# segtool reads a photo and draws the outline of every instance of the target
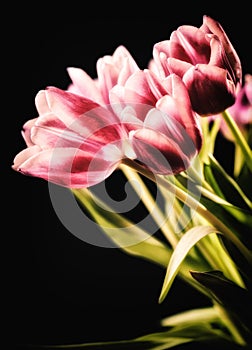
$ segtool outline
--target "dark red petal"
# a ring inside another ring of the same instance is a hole
[[[178,144],[174,140],[167,137],[153,130],[149,129],[140,129],[134,133],[132,140],[132,144],[135,152],[137,156],[137,160],[141,162],[145,167],[149,169],[155,173],[162,174],[175,174],[180,172],[184,170],[188,167],[189,163],[189,159],[182,151]]]

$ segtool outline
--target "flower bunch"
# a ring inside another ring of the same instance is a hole
[[[159,298],[160,303],[166,298],[174,280],[178,276],[209,298],[211,307],[186,311],[162,320],[163,331],[124,342],[149,349],[167,349],[189,342],[201,342],[212,340],[244,348],[252,345],[252,319],[248,307],[251,298],[252,278],[252,200],[251,191],[252,162],[251,139],[252,107],[252,81],[250,73],[243,75],[240,59],[220,23],[205,15],[200,28],[185,24],[172,32],[169,39],[156,43],[153,48],[153,55],[147,68],[141,70],[125,46],[120,46],[110,55],[99,58],[96,65],[97,78],[93,79],[81,68],[68,67],[68,72],[71,82],[66,90],[51,86],[38,92],[35,99],[38,116],[25,123],[22,134],[27,146],[14,159],[13,169],[27,175],[41,178],[53,184],[67,188],[89,216],[98,224],[102,231],[114,244],[127,253],[151,261],[165,269],[164,283]],[[156,237],[155,232],[150,232],[117,211],[92,191],[115,171],[120,171],[129,182],[157,225],[163,239]],[[231,172],[224,168],[216,156],[216,139],[220,134],[234,145],[234,163]],[[147,179],[153,181],[164,204],[160,205],[148,185]],[[82,347],[95,348],[95,344],[82,344]]]

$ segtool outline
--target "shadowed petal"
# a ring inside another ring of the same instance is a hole
[[[212,18],[204,14],[203,19],[203,26],[201,27],[207,26],[208,30],[209,31],[216,35],[220,40],[221,41],[225,51],[228,58],[229,63],[228,64],[230,67],[229,72],[233,71],[233,75],[234,81],[235,84],[240,83],[242,78],[242,69],[240,59],[238,55],[230,41],[227,35],[222,27],[219,22],[216,21]]]
[[[188,69],[192,67],[192,64],[175,58],[171,57],[167,59],[167,63],[170,72],[175,74],[181,77],[182,78],[187,71]]]
[[[173,31],[170,37],[170,52],[172,57],[179,59],[192,64],[203,63],[207,63],[209,59],[210,54],[209,41],[206,37],[204,33],[196,27],[188,25],[182,25],[177,30]]]
[[[232,81],[227,79],[227,71],[221,68],[215,66],[205,65],[198,65],[186,71],[188,72],[183,76],[183,80],[188,89],[193,109],[202,116],[217,114],[221,112],[234,103],[235,99],[235,86]],[[214,96],[218,96],[218,98],[214,98]],[[200,95],[200,101],[198,100]]]
[[[173,141],[175,145],[179,145],[179,147],[184,153],[187,157],[191,157],[195,155],[196,151],[196,147],[193,141],[184,126],[172,117],[162,112],[157,109],[152,109],[148,114],[146,118],[144,123],[145,127],[153,130],[157,133],[157,137],[165,137]],[[193,131],[193,126],[190,130]]]
[[[189,165],[189,160],[182,151],[178,144],[168,137],[153,130],[145,128],[145,129],[136,130],[132,136],[132,142],[133,148],[137,156],[137,160],[139,161],[146,167],[155,173],[164,174],[175,174],[180,172],[186,169]]]

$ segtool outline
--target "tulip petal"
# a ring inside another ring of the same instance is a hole
[[[83,142],[84,144],[84,138],[79,135],[66,127],[64,123],[62,123],[54,114],[50,113],[49,114],[45,114],[37,118],[35,123],[30,131],[30,137],[34,144],[40,145],[42,149],[52,148],[57,147],[73,147],[80,148],[84,147]]]
[[[182,80],[176,74],[171,74],[166,80],[166,84],[167,90],[171,96],[170,98],[168,95],[165,96],[157,102],[156,107],[162,111],[176,120],[186,131],[188,135],[186,138],[188,140],[190,136],[190,138],[194,143],[197,150],[200,150],[202,143],[202,138],[201,127],[198,118],[195,113],[192,109],[191,101],[186,87]]]
[[[196,152],[196,147],[184,126],[175,119],[169,115],[157,109],[152,109],[146,117],[144,124],[145,127],[156,131],[160,137],[162,135],[166,137],[170,140],[173,140],[174,144],[179,145],[181,149],[188,157],[192,157]],[[164,98],[169,99],[166,95]]]
[[[144,128],[138,130],[133,133],[131,141],[134,150],[137,156],[137,160],[141,162],[145,167],[149,169],[155,173],[164,174],[175,174],[180,172],[186,169],[189,165],[189,160],[182,151],[178,144],[172,139],[156,131],[151,129]]]
[[[15,156],[12,167],[14,170],[19,171],[22,164],[26,162],[26,160],[32,158],[32,157],[37,155],[41,150],[41,149],[39,146],[35,145],[24,149]]]
[[[99,107],[99,104],[91,100],[81,96],[75,94],[68,91],[65,91],[55,87],[48,87],[45,92],[48,105],[51,111],[56,114],[60,118],[62,118],[62,120],[67,126],[72,123],[75,119],[89,111],[95,108]]]
[[[167,59],[167,62],[168,68],[170,72],[175,74],[181,77],[182,78],[189,68],[190,69],[192,66],[192,64],[175,58],[171,57]]]
[[[98,151],[96,150],[105,146],[103,145],[107,145],[114,144],[120,142],[121,138],[118,133],[114,126],[106,126],[90,135],[86,137],[80,135],[68,128],[58,119],[52,114],[48,114],[39,117],[36,122],[31,131],[31,137],[34,143],[40,145],[42,149],[53,148],[57,148],[68,147],[85,150],[88,148],[90,152],[91,150],[95,153]]]
[[[74,188],[88,187],[96,184],[106,179],[116,168],[120,162],[120,158],[110,161],[104,158],[104,154],[99,155],[95,155],[91,152],[80,150],[73,148],[63,148],[47,149],[36,153],[37,149],[31,150],[29,148],[22,151],[22,154],[17,155],[14,165],[15,169],[26,175],[38,177],[56,184],[67,187]]]
[[[229,107],[234,103],[235,99],[235,86],[231,81],[227,79],[227,71],[221,68],[215,66],[205,65],[198,65],[188,70],[186,74],[184,75],[183,80],[188,89],[193,109],[202,116],[212,115],[217,114]],[[214,98],[210,99],[209,96],[214,96]]]
[[[134,121],[135,126],[142,123],[145,117],[148,112],[153,106],[153,101],[147,100],[141,96],[136,92],[132,90],[127,89],[122,86],[116,85],[110,92],[110,98],[111,106],[115,114],[120,118],[122,122],[126,123],[129,122],[129,124]],[[135,111],[134,114],[135,117],[133,121],[132,117],[128,120],[125,119],[126,114],[123,112],[126,108],[130,108]]]
[[[198,28],[193,26],[187,25],[182,25],[177,30],[173,31],[170,37],[170,56],[184,61],[192,64],[203,63],[208,63],[210,55],[209,41],[207,39],[204,33]]]
[[[70,129],[84,138],[91,137],[98,139],[101,135],[102,142],[106,143],[120,138],[120,121],[117,116],[106,108],[104,108],[96,103],[80,96],[55,88],[48,88],[47,93],[47,97],[49,105],[53,113]]]
[[[139,70],[138,66],[129,52],[123,45],[120,45],[114,52],[112,56],[106,55],[98,59],[96,66],[97,70],[98,80],[99,87],[105,101],[109,104],[109,91],[117,84],[124,85],[129,76],[134,72]]]
[[[152,93],[156,100],[157,102],[163,96],[167,94],[167,91],[165,83],[164,85],[165,80],[161,80],[155,73],[150,70],[146,69],[143,70],[145,71],[143,71],[146,77],[146,79],[149,85],[149,87]]]
[[[155,64],[155,70],[157,71],[161,78],[164,78],[170,74],[167,64],[167,57],[170,57],[170,42],[169,40],[165,40],[154,44],[153,49],[153,57]],[[153,67],[153,62],[152,65]]]
[[[242,69],[240,59],[236,51],[230,41],[227,35],[222,27],[219,22],[216,21],[210,17],[204,14],[203,19],[203,28],[207,27],[209,31],[216,35],[218,37],[222,44],[225,52],[228,58],[229,64],[230,65],[229,72],[231,68],[232,70],[234,74],[234,83],[237,84],[241,84],[242,74]]]
[[[140,103],[141,104],[150,105],[154,106],[156,102],[156,98],[152,92],[149,85],[146,74],[144,71],[138,71],[130,76],[125,85],[125,99],[136,104]]]
[[[29,147],[35,144],[34,143],[32,140],[31,135],[30,133],[32,128],[35,124],[38,118],[34,118],[29,120],[23,125],[23,130],[21,132],[27,146]]]
[[[83,70],[79,68],[67,67],[67,71],[71,79],[73,84],[73,88],[77,89],[82,96],[95,102],[101,105],[105,103],[99,89],[98,89],[97,85],[93,79]],[[71,91],[70,89],[67,90]]]
[[[120,65],[122,69],[118,77],[118,84],[123,85],[124,85],[129,76],[133,73],[140,70],[137,64],[132,56],[128,50],[122,45],[120,45],[114,52],[113,56],[115,60],[116,62],[116,60],[120,61],[122,58],[122,64]]]
[[[46,91],[44,90],[40,90],[35,97],[35,105],[37,110],[40,116],[41,115],[46,114],[51,112],[50,108],[48,104],[47,96],[46,95]]]

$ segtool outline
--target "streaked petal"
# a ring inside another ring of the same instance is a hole
[[[198,150],[201,148],[202,142],[201,128],[199,122],[198,117],[192,109],[191,101],[186,87],[182,80],[175,74],[171,74],[166,80],[166,86],[171,96],[166,95],[161,99],[157,102],[156,107],[162,111],[166,113],[167,116],[170,116],[178,122],[186,131],[188,135],[194,143]]]
[[[146,74],[144,71],[138,71],[130,76],[125,85],[126,95],[126,100],[128,97],[131,102],[144,104],[155,105],[157,99],[156,98],[152,92],[149,85]]]
[[[223,46],[223,47],[228,59],[227,66],[230,72],[232,69],[233,73],[234,83],[235,85],[241,83],[242,75],[242,68],[239,56],[231,43],[227,35],[222,27],[219,22],[216,21],[212,18],[204,14],[203,19],[203,25],[208,27],[209,30],[219,38]]]
[[[94,102],[72,93],[55,88],[49,88],[47,91],[47,98],[52,111],[67,127],[67,128],[72,130],[84,138],[91,137],[96,133],[96,138],[102,135],[102,139],[104,143],[114,139],[120,138],[120,121],[114,113]]]
[[[129,90],[122,86],[116,85],[110,92],[110,98],[111,106],[114,112],[121,120],[121,121],[126,123],[125,115],[123,112],[126,107],[130,107],[135,111],[134,115],[139,121],[138,123],[135,119],[136,124],[142,123],[146,115],[153,105],[152,102],[150,104],[150,100],[146,100],[143,96],[138,95],[137,91]],[[130,117],[129,124],[132,120]]]
[[[77,118],[81,115],[99,106],[99,104],[91,100],[81,96],[72,93],[68,91],[65,91],[55,87],[48,87],[46,91],[46,97],[50,110],[61,119],[67,126],[73,122]]]
[[[151,129],[143,128],[145,129],[140,129],[134,132],[131,140],[133,148],[137,156],[137,160],[139,161],[146,167],[155,173],[164,174],[175,174],[184,170],[189,166],[189,160],[182,151],[178,144],[174,140],[169,138],[162,134]]]
[[[82,96],[95,102],[101,105],[105,103],[105,102],[94,80],[83,70],[79,68],[67,67],[67,71],[72,81],[74,88],[77,88],[77,92],[79,89],[79,92]]]
[[[33,118],[33,119],[27,121],[23,126],[23,130],[21,132],[23,137],[25,141],[27,146],[29,147],[33,145],[34,145],[34,143],[31,138],[31,130],[37,120],[37,118]]]
[[[129,52],[123,45],[120,45],[114,52],[112,56],[106,55],[98,59],[96,65],[98,80],[99,87],[104,99],[106,103],[109,103],[109,91],[117,84],[124,85],[129,76],[134,72],[139,70],[138,66]]]
[[[96,184],[104,180],[115,170],[119,163],[119,160],[114,161],[105,160],[97,154],[94,158],[94,154],[87,151],[77,150],[74,148],[58,148],[54,149],[49,149],[36,153],[31,156],[27,154],[27,158],[22,164],[16,165],[16,169],[25,175],[38,177],[56,184],[67,187],[74,188],[88,187]],[[28,153],[28,149],[22,152]]]
[[[184,25],[177,28],[179,29],[173,31],[170,37],[170,56],[178,59],[192,64],[203,63],[208,63],[210,55],[209,41],[207,39],[204,33],[198,28],[193,26],[188,25]]]
[[[49,113],[50,114],[45,114],[41,116],[37,119],[30,132],[30,136],[33,143],[39,145],[43,149],[58,147],[72,147],[81,148],[84,141],[83,137],[74,132],[70,129],[68,129],[64,123],[53,114]]]
[[[171,57],[167,59],[167,64],[169,68],[168,68],[170,72],[175,74],[181,77],[182,78],[189,68],[190,69],[192,66],[192,64],[175,58]]]
[[[158,136],[156,137],[165,137],[169,139],[169,140],[173,140],[174,144],[179,145],[180,148],[184,153],[187,157],[192,157],[196,152],[196,147],[194,143],[184,126],[176,120],[171,116],[156,109],[152,109],[148,114],[145,121],[144,126],[149,129],[155,130]]]

